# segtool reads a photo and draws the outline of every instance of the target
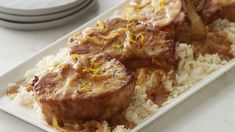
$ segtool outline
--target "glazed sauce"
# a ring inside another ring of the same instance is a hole
[[[120,125],[124,125],[126,129],[127,128],[131,129],[135,127],[137,125],[135,123],[128,120],[127,120],[123,114],[118,114],[120,115],[117,115],[113,117],[111,118],[113,119],[108,120],[109,125],[111,128],[112,131],[116,126]]]
[[[232,44],[227,35],[225,32],[217,31],[219,30],[215,29],[209,25],[210,26],[205,26],[206,30],[206,34],[202,35],[194,35],[190,32],[192,32],[189,22],[189,21],[186,20],[185,22],[179,25],[177,25],[176,29],[172,28],[171,30],[176,30],[175,33],[176,41],[178,41],[182,43],[192,44],[193,46],[194,52],[194,56],[197,57],[201,54],[201,55],[210,54],[217,54],[228,60],[232,58],[233,57],[231,53],[230,54],[231,44]]]
[[[170,93],[165,87],[163,84],[163,81],[166,79],[162,78],[166,76],[166,72],[164,70],[160,69],[155,69],[145,68],[141,68],[143,69],[139,69],[135,74],[137,75],[135,75],[137,79],[136,85],[138,85],[142,87],[146,87],[146,91],[145,91],[147,95],[147,98],[151,100],[151,101],[159,106],[161,106],[168,98]]]
[[[156,88],[151,88],[147,89],[146,93],[148,98],[152,100],[153,102],[154,103],[158,105],[158,106],[162,106],[163,103],[168,99],[169,95],[170,92],[167,90],[166,89],[161,83],[160,86]]]
[[[106,128],[106,127],[110,127],[111,132],[116,127],[119,125],[124,125],[126,129],[127,128],[131,129],[133,128],[137,125],[136,124],[126,119],[124,115],[123,114],[119,114],[115,116],[108,120],[106,121],[108,122],[106,126],[103,125],[103,121],[97,121],[93,120],[85,121],[79,121],[75,123],[65,123],[58,121],[58,123],[60,127],[58,130],[59,131],[73,132],[77,131],[82,132],[105,132]]]
[[[24,84],[24,80],[20,80],[22,81],[19,81],[16,83],[8,87],[6,92],[7,96],[11,99],[14,99],[18,92],[19,87]]]
[[[228,39],[226,34],[215,32],[208,32],[206,38],[201,40],[196,40],[192,42],[192,44],[194,47],[194,54],[196,57],[200,54],[204,55],[205,54],[218,54],[226,59],[228,59],[232,58],[232,54],[230,52],[231,44],[232,44]]]

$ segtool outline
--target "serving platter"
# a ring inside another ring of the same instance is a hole
[[[54,129],[48,126],[42,118],[41,120],[40,115],[39,115],[32,109],[27,108],[23,107],[12,101],[5,95],[7,86],[10,82],[17,82],[18,80],[22,80],[24,76],[24,73],[29,69],[33,68],[33,67],[41,58],[50,54],[55,54],[59,49],[64,47],[65,46],[69,36],[73,34],[75,32],[80,31],[87,27],[94,25],[95,25],[96,21],[100,19],[104,19],[112,17],[114,12],[117,10],[122,10],[122,9],[127,2],[123,2],[112,9],[97,17],[80,27],[68,34],[52,44],[36,54],[25,61],[0,77],[0,109],[5,111],[19,118],[40,128],[47,131],[54,131]],[[235,66],[235,60],[233,59],[228,63],[202,80],[176,98],[173,99],[170,103],[159,109],[160,110],[150,117],[146,119],[140,124],[133,129],[134,132],[140,130],[147,125],[183,101],[201,89],[208,84],[228,71]]]
[[[68,16],[73,13],[76,12],[80,11],[80,10],[85,7],[83,6],[90,2],[90,0],[88,0],[70,9],[60,12],[53,13],[49,14],[41,15],[18,15],[6,13],[0,12],[1,19],[0,17],[0,19],[5,20],[17,22],[40,22],[49,21],[57,19]]]
[[[59,12],[70,9],[84,2],[84,0],[56,0],[58,1],[52,0],[35,0],[31,1],[25,0],[13,0],[15,1],[9,0],[0,0],[0,12],[9,13],[9,14],[26,15],[39,15],[48,14],[52,13]]]
[[[39,22],[20,22],[12,21],[1,19],[0,20],[0,25],[4,27],[15,29],[24,30],[29,30],[42,29],[54,27],[68,22],[75,19],[79,19],[79,16],[87,12],[88,11],[97,4],[97,1],[95,0],[88,0],[82,4],[81,7],[80,7],[69,14],[63,17],[56,18],[52,20],[43,21]],[[39,19],[38,17],[37,19]]]

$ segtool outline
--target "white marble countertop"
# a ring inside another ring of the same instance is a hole
[[[235,132],[235,68],[234,68],[226,74],[209,85],[173,109],[142,130],[142,131],[147,132],[196,132],[200,131],[213,132]],[[46,30],[34,31],[18,31],[9,29],[1,28],[0,26],[0,75],[9,70],[24,60],[32,55],[39,50],[43,48],[74,29],[75,28],[108,9],[112,7],[116,4],[122,1],[110,0],[98,0],[99,8],[96,12],[92,11],[72,22],[62,26],[55,28]],[[4,112],[0,111],[0,124],[1,132],[41,132],[42,130],[27,123],[8,114]]]

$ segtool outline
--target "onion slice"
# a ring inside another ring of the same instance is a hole
[[[190,19],[191,25],[191,31],[192,35],[196,37],[196,39],[198,39],[205,38],[206,34],[206,30],[201,18],[197,13],[195,8],[192,3],[191,0],[183,0],[183,8],[184,10],[187,14],[189,21]]]

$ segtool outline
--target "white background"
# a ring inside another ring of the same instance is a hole
[[[211,84],[207,86],[202,90],[179,105],[164,115],[141,131],[148,132],[220,132],[235,132],[235,67],[233,69],[223,76],[215,81]],[[91,11],[74,21],[56,28],[46,30],[34,31],[20,31],[2,28],[0,26],[0,75],[9,70],[24,60],[51,43],[68,33],[77,27],[83,24],[89,20],[124,0],[98,0],[99,5],[99,9],[95,11]],[[35,127],[4,112],[0,111],[0,132],[41,132],[42,130]]]

